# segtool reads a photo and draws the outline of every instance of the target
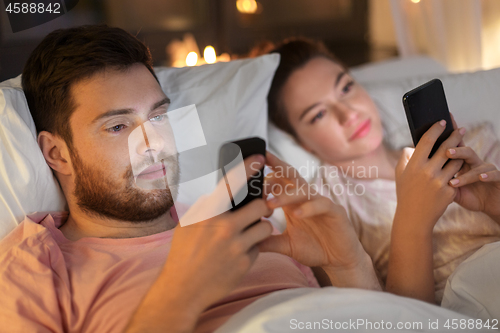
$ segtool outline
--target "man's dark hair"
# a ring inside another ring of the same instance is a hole
[[[22,76],[22,85],[37,131],[47,131],[64,139],[70,148],[72,147],[72,135],[69,120],[76,107],[71,92],[72,86],[77,83],[107,69],[124,70],[136,63],[143,63],[157,80],[152,65],[152,59],[148,48],[138,39],[122,29],[100,25],[89,25],[72,28],[57,30],[47,35],[31,54],[24,68]]]
[[[286,110],[284,109],[281,92],[283,87],[286,83],[293,72],[305,66],[311,60],[320,57],[328,59],[346,68],[326,47],[322,42],[312,40],[305,38],[294,37],[286,39],[273,50],[269,53],[280,53],[280,63],[273,78],[268,96],[268,107],[269,119],[279,128],[290,134],[296,139],[298,139],[297,135],[290,123]]]

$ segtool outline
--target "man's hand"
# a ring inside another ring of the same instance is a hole
[[[366,288],[367,289],[381,289],[375,274],[371,260],[362,247],[343,207],[335,204],[329,199],[317,193],[311,193],[307,183],[294,168],[280,160],[275,156],[267,152],[267,164],[275,171],[265,177],[265,195],[271,194],[275,197],[267,202],[271,208],[283,207],[284,212],[287,219],[287,227],[283,234],[271,236],[259,244],[260,251],[278,252],[292,257],[303,265],[321,267],[328,275],[334,286]]]
[[[456,147],[447,150],[447,157],[454,160],[459,159],[464,160],[465,162],[457,177],[448,182],[452,187],[456,188],[457,192],[454,200],[463,207],[472,211],[481,211],[488,215],[498,223],[500,223],[500,171],[492,164],[486,163],[478,157],[472,148],[468,147]]]
[[[133,317],[127,332],[188,332],[192,331],[200,314],[208,307],[233,290],[255,261],[259,252],[257,244],[271,235],[272,227],[268,221],[262,221],[254,225],[251,224],[263,216],[270,215],[272,211],[263,199],[256,199],[235,212],[227,212],[209,219],[182,227],[178,225],[175,229],[171,247],[165,266]],[[192,219],[202,215],[197,213],[203,209],[215,205],[220,201],[223,192],[227,198],[227,189],[223,178],[217,188],[210,196],[202,198],[193,205],[185,215]],[[264,157],[255,155],[245,159],[245,165],[247,177],[257,172],[264,165]],[[237,167],[228,172],[228,178],[233,178],[231,174]],[[247,183],[242,180],[240,187]]]

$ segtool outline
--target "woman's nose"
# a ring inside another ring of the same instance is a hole
[[[336,113],[339,123],[343,126],[347,127],[355,123],[358,118],[358,113],[348,104],[343,102],[339,102],[335,104],[334,108],[334,112]]]

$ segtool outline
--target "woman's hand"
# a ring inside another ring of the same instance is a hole
[[[413,221],[414,227],[420,231],[431,233],[435,224],[456,196],[457,190],[447,184],[461,168],[463,161],[458,159],[448,161],[447,150],[458,146],[465,133],[465,128],[457,129],[441,145],[430,160],[428,157],[434,144],[445,128],[446,122],[443,120],[436,123],[424,134],[414,150],[410,148],[406,148],[396,167],[397,214],[409,217],[408,221]]]
[[[441,145],[430,160],[429,155],[433,146],[445,128],[446,123],[444,120],[433,125],[422,137],[415,149],[406,148],[396,168],[397,207],[392,229],[388,273],[386,285],[388,291],[400,295],[427,301],[434,302],[433,250],[432,243],[432,231],[437,221],[456,196],[457,190],[447,184],[459,170],[463,164],[462,160],[449,160],[445,152],[460,145],[465,129],[457,129]]]
[[[265,177],[265,195],[273,194],[274,198],[267,202],[270,208],[282,207],[287,219],[287,227],[283,234],[272,236],[260,243],[259,250],[266,252],[277,252],[291,257],[306,266],[323,268],[334,286],[355,287],[371,289],[380,289],[371,260],[362,247],[343,207],[335,204],[328,198],[321,195],[316,192],[311,193],[311,189],[307,183],[294,168],[280,160],[274,155],[267,153],[266,157],[268,165],[275,171]]]
[[[500,172],[495,165],[485,162],[479,158],[472,148],[468,147],[458,147],[454,148],[449,148],[446,153],[448,158],[455,160],[457,159],[464,160],[465,162],[457,177],[449,181],[450,185],[457,190],[457,192],[454,200],[463,207],[472,211],[481,211],[488,215],[498,223],[500,223]]]

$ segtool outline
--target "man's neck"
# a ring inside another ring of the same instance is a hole
[[[380,146],[370,153],[351,160],[338,162],[331,162],[330,164],[335,166],[341,170],[339,171],[351,178],[368,179],[373,179],[380,178],[384,179],[395,180],[395,168],[398,159],[402,151],[391,151],[386,148],[384,144],[380,144]]]
[[[108,238],[131,238],[142,237],[166,231],[173,228],[178,224],[172,217],[169,211],[156,219],[145,222],[136,222],[122,221],[91,216],[82,211],[76,207],[70,207],[70,213],[66,222],[59,229],[67,239],[75,241],[85,237]]]

